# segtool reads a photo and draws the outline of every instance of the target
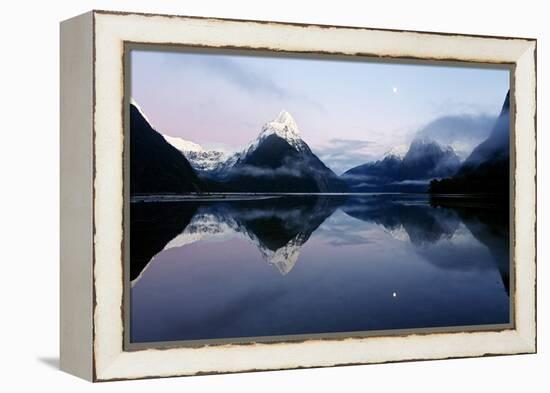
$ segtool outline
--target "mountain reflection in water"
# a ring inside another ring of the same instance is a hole
[[[130,342],[148,342],[363,331],[374,330],[501,324],[509,323],[509,233],[507,204],[487,200],[467,198],[434,199],[424,195],[381,194],[356,196],[285,196],[266,199],[219,202],[195,201],[154,203],[131,203],[130,268]]]

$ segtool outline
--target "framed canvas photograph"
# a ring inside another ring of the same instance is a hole
[[[536,39],[499,37],[98,11],[93,11],[61,23],[61,369],[89,380],[98,381],[531,353],[536,352]]]

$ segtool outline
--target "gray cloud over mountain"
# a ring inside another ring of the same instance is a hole
[[[415,137],[429,138],[444,146],[451,145],[460,158],[464,159],[470,154],[473,149],[488,137],[496,121],[496,117],[485,115],[463,115],[444,116],[437,118],[418,130]]]

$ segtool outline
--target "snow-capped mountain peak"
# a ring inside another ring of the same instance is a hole
[[[269,136],[274,134],[288,142],[293,147],[298,151],[304,151],[305,144],[300,137],[300,132],[296,123],[292,116],[287,111],[282,110],[275,119],[265,124],[262,129],[258,137],[253,141],[249,145],[244,151],[245,152],[253,151],[260,143],[262,141]]]
[[[301,139],[298,127],[295,121],[291,115],[283,109],[277,117],[273,120],[265,124],[262,129],[260,136],[263,134],[269,134],[274,133],[286,140]]]
[[[282,110],[279,114],[272,122],[273,123],[277,123],[285,125],[288,129],[298,134],[298,128],[296,123],[294,119],[288,111]]]

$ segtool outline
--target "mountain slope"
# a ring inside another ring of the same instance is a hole
[[[193,142],[185,140],[181,138],[169,136],[163,134],[164,139],[170,144],[180,151],[187,159],[193,168],[197,171],[216,171],[228,158],[223,151],[211,149],[206,149],[199,145]]]
[[[507,195],[509,191],[509,171],[510,149],[509,140],[510,100],[508,91],[499,116],[488,138],[475,148],[460,168],[455,176],[439,181],[435,180],[430,183],[430,192],[435,193],[486,193]]]
[[[203,182],[198,177],[183,154],[167,142],[149,123],[137,105],[131,103],[130,109],[130,194],[178,193],[199,192],[203,186]]]

